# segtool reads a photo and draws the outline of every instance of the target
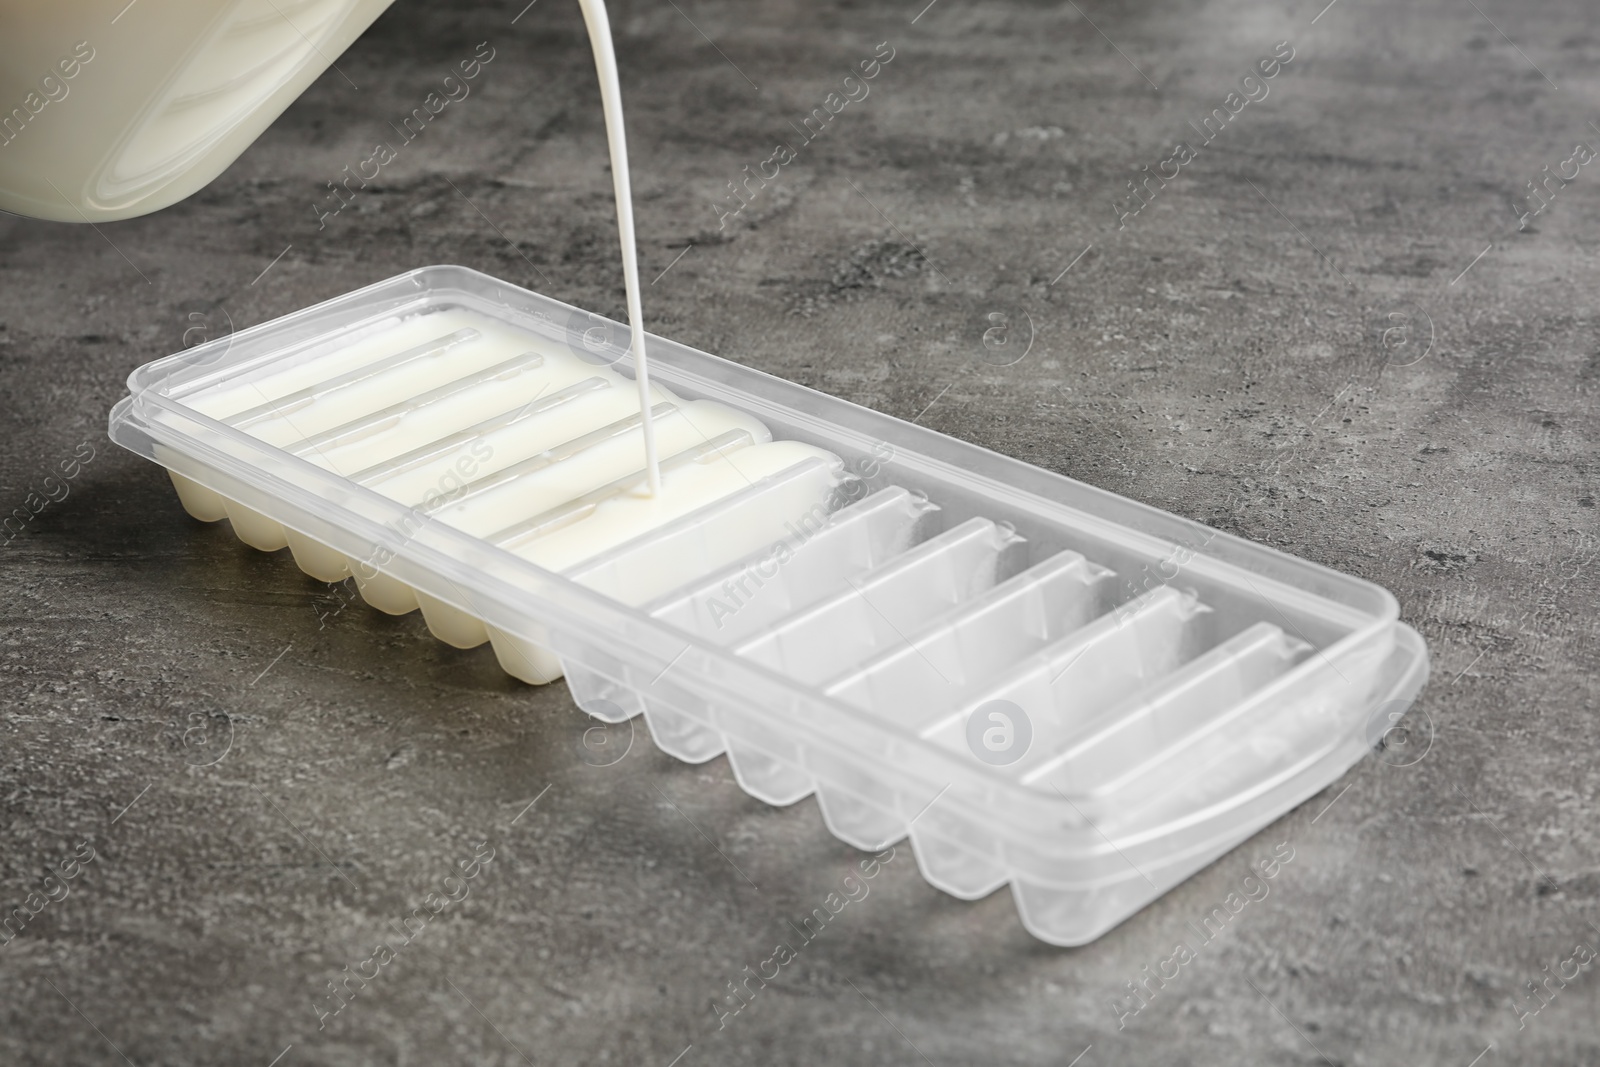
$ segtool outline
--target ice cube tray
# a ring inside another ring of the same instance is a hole
[[[642,715],[660,749],[694,763],[725,753],[743,789],[778,806],[815,794],[826,827],[848,844],[874,850],[907,837],[926,880],[959,898],[977,898],[1009,883],[1024,927],[1055,945],[1084,944],[1343,774],[1382,734],[1427,678],[1427,652],[1385,589],[661,338],[649,348],[664,477],[660,496],[644,494],[638,403],[623,327],[467,268],[423,268],[139,368],[109,419],[112,440],[167,467],[185,509],[203,521],[229,520],[240,539],[261,550],[289,549],[302,570],[325,582],[353,575],[365,600],[386,613],[420,610],[436,636],[462,648],[488,642],[507,672],[537,684],[564,675],[578,706],[606,722]]]

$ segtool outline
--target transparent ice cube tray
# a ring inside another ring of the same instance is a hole
[[[184,507],[199,520],[229,520],[240,539],[261,550],[289,549],[302,570],[325,582],[353,576],[365,601],[390,614],[420,609],[435,635],[460,648],[489,642],[505,671],[536,684],[564,675],[578,706],[608,723],[642,715],[659,748],[693,764],[724,754],[745,791],[776,806],[814,795],[829,831],[855,847],[875,850],[907,838],[928,883],[969,900],[1010,884],[1023,926],[1058,946],[1087,943],[1340,776],[1375,744],[1427,679],[1427,650],[1385,589],[659,337],[648,347],[664,474],[659,497],[645,495],[638,401],[624,327],[470,269],[441,265],[420,269],[138,368],[110,418],[111,439],[167,468]]]

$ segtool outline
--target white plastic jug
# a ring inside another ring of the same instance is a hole
[[[41,219],[78,223],[123,219],[159,210],[195,192],[217,176],[376,19],[392,0],[134,0],[125,7],[54,0],[0,0],[0,209]]]

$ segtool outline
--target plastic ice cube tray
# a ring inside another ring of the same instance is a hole
[[[1373,745],[1426,680],[1427,652],[1384,589],[661,338],[649,348],[664,471],[661,495],[644,495],[637,396],[623,327],[474,271],[442,265],[415,271],[139,368],[109,419],[112,439],[168,468],[183,504],[199,520],[229,519],[240,539],[261,550],[289,548],[303,571],[328,582],[352,575],[369,604],[395,614],[420,608],[435,635],[462,648],[488,641],[507,672],[537,684],[564,674],[579,707],[607,722],[642,714],[659,748],[692,763],[726,753],[742,788],[773,805],[815,794],[827,828],[850,845],[873,850],[908,837],[926,880],[959,898],[979,898],[1009,883],[1025,928],[1053,944],[1084,944],[1338,777]]]

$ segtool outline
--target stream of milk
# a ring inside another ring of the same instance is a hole
[[[594,54],[600,85],[615,196],[635,372],[643,420],[642,428],[649,490],[653,494],[660,491],[660,477],[651,407],[631,195],[631,185],[619,80],[608,15],[604,0],[579,0]]]

